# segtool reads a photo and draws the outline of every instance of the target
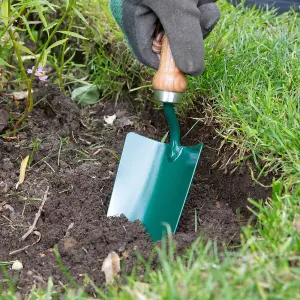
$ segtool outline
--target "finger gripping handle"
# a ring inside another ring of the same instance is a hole
[[[159,68],[157,72],[153,78],[153,88],[156,90],[166,91],[170,92],[181,93],[185,92],[187,88],[187,82],[185,74],[180,71],[177,67],[173,58],[166,35],[164,34],[162,41],[162,48],[161,52]]]

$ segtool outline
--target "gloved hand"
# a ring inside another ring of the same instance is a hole
[[[172,54],[178,68],[183,72],[190,75],[200,75],[204,69],[204,40],[218,22],[220,17],[220,12],[216,4],[211,0],[111,0],[110,4],[113,15],[125,35],[128,42],[135,55],[140,62],[154,69],[158,69],[159,64],[159,60],[157,56],[152,50],[153,37],[158,19],[159,20],[168,38]]]

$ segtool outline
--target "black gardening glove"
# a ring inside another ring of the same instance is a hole
[[[220,12],[217,6],[213,1],[207,0],[111,0],[111,9],[114,16],[123,31],[130,46],[138,60],[142,63],[157,70],[159,65],[159,60],[157,56],[152,50],[153,37],[159,19],[168,38],[173,57],[179,69],[183,72],[190,75],[200,75],[204,69],[204,40],[218,22],[220,17]]]

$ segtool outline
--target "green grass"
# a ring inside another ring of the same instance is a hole
[[[96,84],[100,92],[100,101],[105,98],[112,98],[116,99],[125,94],[135,86],[139,86],[149,75],[149,69],[144,67],[133,57],[124,40],[122,32],[118,27],[109,9],[108,0],[92,0],[88,1],[82,0],[77,0],[77,8],[84,16],[88,22],[88,26],[80,24],[75,25],[81,25],[79,32],[89,39],[81,41],[72,50],[77,51],[77,56],[81,58],[78,66],[80,71],[75,73],[76,76],[69,76],[68,74],[74,71],[74,62],[70,62],[71,69],[66,75],[66,84],[70,84],[73,88],[89,83]]]
[[[195,98],[195,90],[207,97],[215,99],[209,104],[213,105],[216,118],[223,125],[220,132],[224,139],[233,143],[238,146],[242,155],[252,155],[257,163],[257,168],[263,171],[272,172],[283,177],[291,183],[299,182],[300,166],[300,139],[299,135],[300,119],[300,21],[299,14],[293,13],[274,18],[273,13],[262,14],[256,11],[246,13],[241,10],[232,10],[222,3],[223,17],[215,32],[207,41],[206,71],[201,77],[191,78],[190,83],[191,98]]]
[[[221,255],[217,253],[215,245],[198,240],[184,256],[180,257],[174,254],[174,248],[164,246],[159,252],[161,268],[147,273],[144,280],[148,285],[142,285],[134,275],[128,277],[128,282],[126,286],[109,287],[105,295],[102,291],[99,298],[117,299],[300,299],[300,243],[299,234],[300,210],[300,79],[300,16],[292,12],[275,18],[273,13],[264,13],[240,9],[234,9],[223,0],[218,2],[222,10],[222,19],[214,32],[206,41],[206,72],[198,78],[189,78],[189,88],[185,104],[179,109],[183,117],[189,109],[193,109],[195,101],[203,101],[203,107],[220,124],[219,133],[227,144],[231,143],[239,149],[239,155],[232,164],[251,158],[255,160],[258,181],[263,174],[275,174],[277,178],[272,185],[272,198],[264,201],[249,200],[256,209],[252,212],[257,216],[256,226],[248,226],[243,229],[241,248],[236,252],[226,252]],[[104,13],[98,20],[93,14],[93,8],[86,11],[89,18],[100,28],[91,33],[98,44],[104,43],[89,64],[90,80],[104,85],[109,78],[113,93],[119,95],[128,88],[137,88],[140,84],[136,77],[140,69],[146,77],[153,72],[140,67],[128,52],[123,53],[124,43],[107,11],[107,0],[92,1],[93,5],[102,5]],[[49,299],[56,294],[50,279],[47,291],[33,290],[28,299]],[[66,299],[89,299],[82,291],[70,290],[66,290]],[[12,291],[8,299],[17,299]],[[106,51],[106,43],[114,46]],[[103,40],[96,40],[98,32]],[[90,56],[92,52],[86,52],[86,58]],[[119,87],[120,80],[123,85]],[[89,46],[83,43],[83,47]]]

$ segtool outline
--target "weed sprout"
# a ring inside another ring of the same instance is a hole
[[[47,1],[43,2],[39,1],[19,1],[15,3],[9,0],[0,0],[1,6],[0,39],[0,65],[5,67],[8,70],[13,68],[14,72],[8,72],[18,77],[20,72],[21,77],[28,91],[28,96],[26,100],[26,108],[22,115],[14,125],[14,135],[19,126],[26,120],[34,105],[32,91],[33,82],[36,77],[41,81],[45,81],[48,77],[44,69],[52,52],[54,47],[62,47],[61,56],[62,65],[58,65],[58,75],[61,79],[65,63],[64,58],[68,36],[83,38],[78,34],[72,32],[72,24],[75,14],[80,15],[76,9],[76,0],[65,1],[65,10],[61,17],[54,23],[48,24],[46,19],[44,13],[48,11],[55,11],[60,7]],[[39,40],[36,34],[36,24],[42,24],[43,28],[42,32],[47,33],[47,39],[40,45]],[[24,63],[24,54],[35,60],[35,65],[26,70]],[[62,31],[63,35],[58,35],[61,26],[65,26],[66,21],[70,23],[67,31]],[[27,34],[31,44],[33,43],[34,47],[29,47],[24,41],[24,36],[23,31]],[[39,13],[35,16],[39,19],[32,22],[30,18],[34,15],[34,11]],[[14,64],[15,59],[17,63],[18,69]],[[10,74],[7,82],[10,81]]]

